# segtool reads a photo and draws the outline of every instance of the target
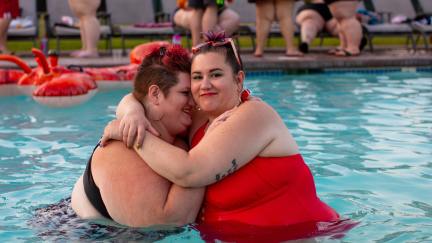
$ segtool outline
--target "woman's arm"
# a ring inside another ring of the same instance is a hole
[[[140,149],[135,148],[138,153],[154,171],[178,185],[189,187],[197,187],[211,184],[222,179],[244,165],[264,151],[281,134],[285,134],[286,127],[275,111],[263,102],[246,102],[237,109],[226,121],[214,128],[212,132],[204,137],[199,144],[188,152],[177,148],[153,136],[147,135],[143,145]],[[281,156],[294,151],[284,151],[279,149],[280,154],[272,154],[272,156]]]
[[[121,120],[119,129],[122,135],[122,139],[127,147],[132,147],[135,141],[140,146],[143,142],[145,134],[145,130],[147,130],[156,136],[159,136],[159,132],[155,129],[152,126],[145,116],[145,112],[144,108],[138,100],[130,93],[123,97],[123,98],[118,105],[116,112],[116,118]]]
[[[161,208],[162,209],[159,214],[161,224],[186,225],[184,224],[195,222],[197,216],[201,207],[201,206],[205,191],[205,187],[197,188],[186,188],[179,186],[175,184],[172,184],[167,196],[165,203]],[[177,138],[173,145],[186,151],[189,150],[189,146],[181,139]]]
[[[167,198],[164,205],[162,205],[161,211],[158,216],[159,224],[182,225],[195,222],[197,216],[201,207],[201,206],[205,191],[205,187],[195,188],[186,188],[179,186],[173,183],[168,193]]]

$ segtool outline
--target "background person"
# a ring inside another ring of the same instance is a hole
[[[252,3],[256,3],[256,49],[254,53],[255,57],[262,57],[267,40],[270,30],[273,21],[279,21],[280,29],[286,45],[286,49],[285,56],[302,56],[302,53],[298,51],[294,44],[294,37],[295,27],[293,23],[292,17],[294,4],[294,0],[247,0]]]
[[[239,15],[232,10],[227,8],[226,4],[218,4],[216,0],[189,0],[186,8],[184,5],[176,11],[173,18],[175,24],[190,30],[192,38],[192,45],[194,46],[198,44],[202,41],[202,33],[205,33],[209,31],[213,31],[218,32],[224,30],[229,36],[237,30],[239,23]]]
[[[100,25],[99,21],[96,16],[97,10],[102,0],[68,0],[70,8],[79,20],[80,31],[81,39],[81,50],[72,52],[71,56],[76,57],[84,58],[91,57],[97,57],[99,56],[97,47],[100,36]]]
[[[2,54],[8,53],[7,46],[7,35],[9,26],[12,19],[17,17],[18,15],[19,17],[19,5],[18,0],[4,0],[0,2],[0,53],[4,53]]]
[[[324,0],[314,0],[303,5],[299,8],[296,17],[296,23],[300,26],[301,30],[301,42],[299,46],[299,50],[304,53],[308,53],[309,49],[309,46],[315,38],[319,32],[325,30],[334,36],[338,36],[337,23],[333,17],[328,7],[324,2]],[[341,46],[345,46],[342,43]]]
[[[184,188],[173,184],[153,171],[133,150],[129,149],[121,142],[113,142],[103,148],[97,147],[90,158],[85,172],[76,183],[72,193],[72,207],[79,217],[90,219],[105,217],[124,225],[139,227],[155,225],[181,225],[194,222],[201,205],[204,192],[204,188]],[[180,47],[171,47],[167,49],[166,53],[159,53],[163,50],[156,49],[143,62],[135,78],[133,96],[144,106],[153,126],[159,134],[161,139],[175,146],[186,150],[187,146],[178,136],[186,131],[191,123],[190,111],[194,105],[190,96],[190,60],[187,51]]]
[[[356,11],[359,1],[357,0],[325,0],[325,3],[328,5],[333,16],[336,19],[339,33],[339,38],[341,46],[340,45],[341,49],[335,51],[333,55],[340,56],[356,56],[360,54],[360,46],[362,38],[362,28],[360,23],[356,17]]]

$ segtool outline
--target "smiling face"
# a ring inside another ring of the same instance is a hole
[[[194,105],[190,92],[191,89],[190,74],[181,72],[177,74],[178,83],[170,88],[166,96],[164,96],[160,102],[160,108],[163,115],[161,121],[167,130],[170,134],[175,135],[185,132],[192,123],[191,116],[191,112]]]
[[[214,52],[209,52],[207,53],[199,54],[194,59],[192,64],[191,85],[191,89],[194,100],[198,105],[210,118],[215,117],[232,108],[239,104],[239,97],[242,87],[242,79],[233,74],[232,68],[225,62],[225,57],[222,53]]]

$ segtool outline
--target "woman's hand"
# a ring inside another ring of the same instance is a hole
[[[238,107],[237,106],[223,113],[213,120],[213,121],[207,128],[204,136],[207,134],[211,133],[214,129],[224,122],[236,111]]]
[[[126,146],[130,148],[134,145],[135,141],[139,148],[143,143],[145,135],[145,130],[147,130],[155,136],[160,136],[157,130],[153,128],[153,127],[145,116],[143,112],[135,112],[124,115],[120,122],[119,129],[122,135],[122,139]]]
[[[108,141],[112,139],[121,141],[122,137],[122,134],[121,134],[119,129],[120,121],[116,119],[111,121],[110,121],[105,128],[104,131],[103,135],[100,141],[100,146],[103,147],[108,143]]]

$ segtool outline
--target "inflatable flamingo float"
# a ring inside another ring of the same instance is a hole
[[[5,69],[0,69],[0,95],[15,95],[20,94],[31,95],[35,101],[41,104],[53,107],[67,107],[77,105],[83,103],[88,100],[99,90],[113,89],[131,87],[133,79],[143,59],[156,48],[163,46],[168,46],[169,42],[158,41],[140,45],[133,49],[130,54],[130,64],[116,67],[96,68],[68,68],[58,65],[58,56],[54,53],[50,53],[48,58],[38,49],[33,48],[32,51],[38,66],[32,69],[21,58],[11,55],[0,55],[0,61],[6,61],[15,63],[21,70]]]

